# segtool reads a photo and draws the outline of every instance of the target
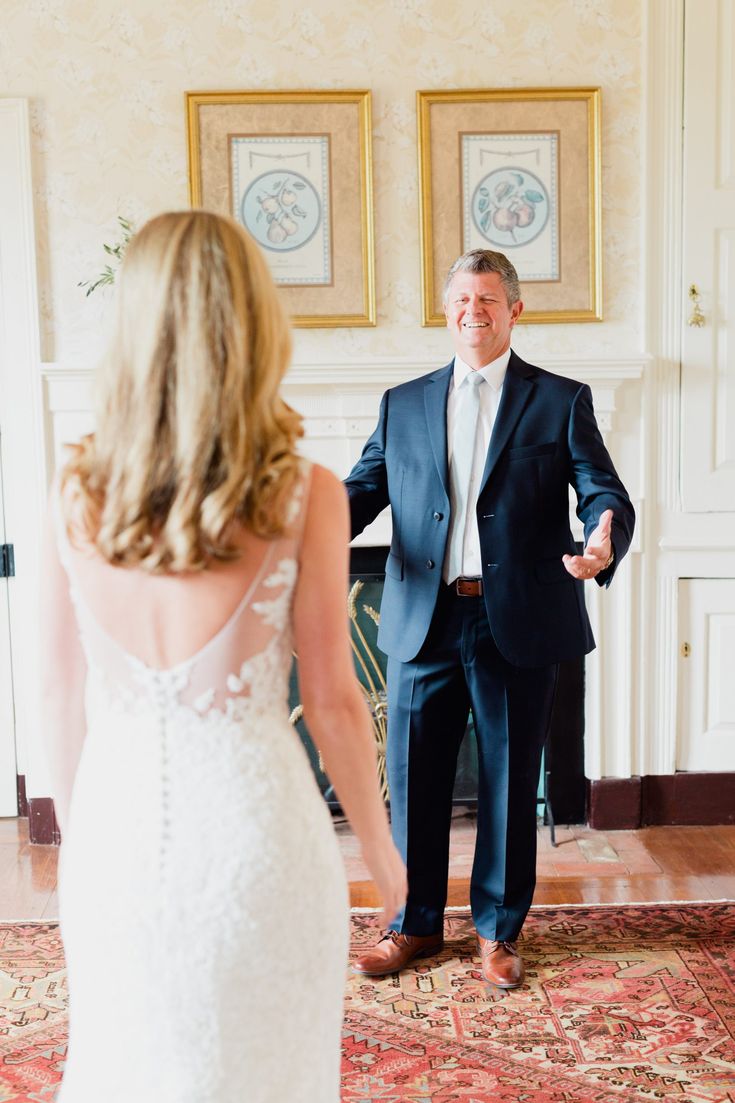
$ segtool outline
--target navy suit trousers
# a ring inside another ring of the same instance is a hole
[[[512,665],[500,655],[491,634],[483,598],[457,596],[455,589],[442,583],[427,639],[413,662],[388,661],[388,739],[387,758],[393,838],[408,867],[409,891],[406,907],[392,925],[396,930],[415,935],[431,935],[442,930],[447,887],[452,797],[458,751],[472,710],[478,750],[478,828],[471,882],[472,913],[477,931],[487,939],[514,940],[520,932],[534,894],[536,856],[536,800],[542,750],[548,729],[556,682],[557,667],[523,668]]]

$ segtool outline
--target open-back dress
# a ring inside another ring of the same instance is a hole
[[[288,535],[270,542],[244,587],[240,602],[209,641],[172,667],[161,669],[144,663],[145,644],[119,643],[99,595],[112,596],[128,571],[93,560],[71,544],[59,524],[58,542],[86,660],[86,734],[61,851],[60,910],[70,989],[70,1046],[59,1103],[338,1103],[339,1049],[347,949],[347,896],[344,872],[331,821],[297,732],[289,722],[288,684],[292,658],[292,607],[308,473],[305,468]],[[171,576],[152,576],[145,582],[153,598],[164,592]],[[186,601],[186,582],[177,579],[176,601]]]

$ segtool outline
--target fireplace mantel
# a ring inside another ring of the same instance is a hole
[[[608,594],[596,593],[597,587],[587,587],[587,597],[598,647],[587,660],[585,700],[585,763],[588,778],[626,777],[636,772],[638,754],[635,709],[636,602],[639,591],[643,510],[639,508],[644,483],[641,456],[643,394],[648,358],[643,355],[625,358],[529,357],[548,370],[591,385],[598,422],[635,501],[639,522],[634,543]],[[387,388],[434,370],[441,364],[409,357],[340,358],[316,363],[296,359],[283,382],[283,395],[304,417],[303,453],[343,477],[348,473],[376,424],[381,396]],[[75,440],[92,428],[92,387],[94,372],[90,365],[48,362],[41,365],[48,479],[60,458],[63,442]],[[364,547],[390,544],[390,520],[387,510],[355,542]],[[572,518],[575,539],[581,535],[579,524]]]

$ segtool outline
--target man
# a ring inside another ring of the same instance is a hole
[[[583,579],[607,586],[631,541],[635,513],[597,429],[589,387],[525,363],[510,348],[511,333],[523,310],[516,270],[503,254],[475,249],[456,260],[445,283],[444,308],[455,351],[453,362],[436,372],[389,390],[383,397],[378,425],[347,481],[354,537],[390,503],[393,527],[381,613],[379,644],[388,656],[388,768],[393,836],[409,870],[408,904],[379,943],[355,962],[357,972],[383,976],[441,948],[446,898],[452,794],[459,746],[472,709],[479,756],[477,840],[471,881],[471,902],[486,981],[505,989],[522,984],[525,970],[515,944],[531,903],[535,884],[537,783],[554,694],[558,663],[587,653],[595,646],[584,604]],[[575,490],[586,541],[584,552],[577,556],[569,525],[569,483]]]

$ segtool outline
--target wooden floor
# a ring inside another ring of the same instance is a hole
[[[28,843],[28,819],[0,819],[0,921],[27,919],[45,919],[58,917],[58,908],[56,891],[58,848],[51,846],[35,846]]]
[[[597,832],[581,825],[557,829],[558,846],[552,849],[547,828],[539,827],[538,881],[534,904],[685,901],[735,899],[735,826],[707,827],[653,827],[635,831]],[[52,919],[58,917],[57,885],[58,848],[29,845],[26,819],[0,819],[0,921],[27,919]],[[450,861],[449,905],[463,905],[469,903],[469,885],[475,826],[473,814],[460,810],[453,819]],[[375,906],[379,902],[361,859],[357,842],[345,823],[336,826],[348,876],[353,906]]]
[[[577,825],[556,828],[557,847],[551,846],[548,828],[539,827],[535,904],[689,901],[694,900],[735,900],[735,826],[707,827],[654,827],[633,831],[599,832]],[[475,815],[458,809],[452,823],[448,904],[457,906],[469,904],[469,884],[475,840]],[[340,825],[338,830],[349,879],[353,906],[376,906],[377,896],[359,855],[359,846],[347,827]]]

